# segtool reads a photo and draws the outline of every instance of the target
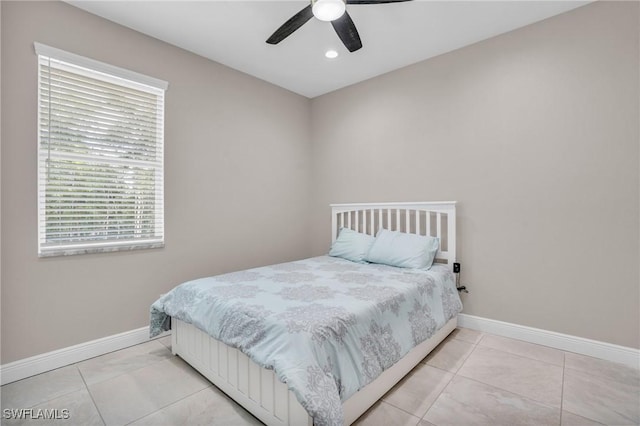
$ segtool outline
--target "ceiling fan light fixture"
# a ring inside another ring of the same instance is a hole
[[[344,13],[346,9],[346,5],[344,0],[314,0],[313,2],[312,9],[313,15],[320,20],[325,21],[332,21],[341,17]]]

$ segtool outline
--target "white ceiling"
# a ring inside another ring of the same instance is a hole
[[[310,98],[317,96],[541,20],[584,5],[591,1],[436,1],[416,0],[402,3],[373,5],[349,5],[347,9],[356,25],[363,43],[363,48],[350,54],[339,40],[330,23],[320,21],[314,18],[278,45],[269,45],[264,42],[280,25],[308,4],[305,0],[275,1],[103,1],[67,0],[69,4],[210,59]],[[325,59],[324,51],[335,48],[340,54],[336,59]]]

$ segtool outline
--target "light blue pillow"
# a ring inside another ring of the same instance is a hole
[[[439,242],[438,238],[428,236],[424,236],[380,229],[373,244],[364,260],[369,262],[389,265],[403,268],[422,269],[430,269],[439,246]]]
[[[339,257],[355,262],[362,263],[366,263],[364,260],[369,251],[371,246],[375,240],[373,236],[357,232],[347,228],[341,228],[338,237],[332,245],[329,254],[330,256]]]

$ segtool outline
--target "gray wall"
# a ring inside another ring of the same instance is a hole
[[[2,9],[2,307],[2,359],[4,363],[147,325],[149,305],[162,293],[186,279],[304,257],[308,254],[307,225],[310,183],[309,100],[59,2],[1,2]],[[165,166],[166,244],[165,249],[41,259],[37,258],[36,143],[37,58],[32,43],[36,41],[162,79],[171,83],[166,96]]]
[[[464,299],[466,313],[634,347],[639,347],[639,109],[638,3],[599,2],[530,26],[312,100],[308,100],[62,3],[1,2],[2,36],[1,276],[2,364],[86,341],[145,326],[150,302],[174,285],[190,278],[325,253],[329,243],[329,202],[459,200],[459,259],[463,264],[463,278],[473,292]],[[169,81],[166,103],[166,245],[165,249],[43,259],[37,259],[36,196],[36,57],[33,51],[34,40]]]
[[[472,292],[464,298],[465,313],[639,348],[639,249],[639,15],[637,2],[598,2],[573,11],[312,100],[313,182],[313,253],[322,253],[328,245],[328,202],[458,200],[458,245],[464,280]]]

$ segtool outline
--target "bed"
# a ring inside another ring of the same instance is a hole
[[[429,270],[414,270],[379,264],[357,263],[337,257],[323,256],[195,280],[177,287],[154,303],[151,310],[151,334],[156,334],[171,327],[173,351],[260,420],[269,425],[326,425],[351,424],[413,368],[456,327],[458,314],[462,306],[456,290],[451,269],[455,256],[455,202],[424,203],[331,204],[332,244],[345,228],[362,234],[375,235],[380,228],[405,233],[437,237],[435,261]]]

